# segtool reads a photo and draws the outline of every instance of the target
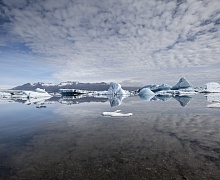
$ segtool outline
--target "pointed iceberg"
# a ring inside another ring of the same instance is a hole
[[[191,83],[188,82],[186,78],[182,77],[176,85],[171,88],[172,90],[176,90],[183,89],[192,88],[192,87]]]

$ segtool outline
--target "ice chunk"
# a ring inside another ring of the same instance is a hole
[[[131,113],[121,113],[121,110],[117,110],[113,112],[103,112],[102,114],[103,116],[118,117],[128,117],[134,115]]]
[[[188,82],[186,78],[182,77],[176,85],[172,87],[172,90],[184,89],[188,88],[192,88],[192,85]]]
[[[158,86],[153,89],[150,89],[154,92],[163,91],[170,90],[172,87],[169,85],[164,83],[164,84]]]
[[[205,89],[201,91],[203,92],[212,93],[220,93],[220,84],[219,83],[211,82],[206,84],[205,85]]]
[[[111,95],[126,95],[130,94],[129,91],[124,90],[122,89],[120,84],[111,82],[110,85],[109,89],[108,90],[108,94]]]
[[[24,94],[28,96],[26,97],[32,98],[47,97],[53,97],[43,89],[38,88],[34,91],[23,91]]]
[[[220,103],[215,103],[207,105],[208,108],[220,108]]]
[[[138,95],[141,96],[146,96],[149,95],[147,96],[154,95],[154,91],[153,93],[149,88],[143,88],[139,91]]]

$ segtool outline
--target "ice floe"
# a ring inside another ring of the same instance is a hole
[[[215,103],[207,105],[208,108],[220,108],[220,103]]]
[[[113,112],[103,112],[102,114],[103,116],[118,117],[128,117],[134,115],[131,113],[122,113],[121,110],[117,110]]]

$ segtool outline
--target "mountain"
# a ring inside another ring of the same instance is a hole
[[[48,92],[58,92],[60,88],[61,89],[76,89],[92,91],[107,91],[110,85],[109,84],[104,82],[96,83],[82,83],[70,81],[66,81],[68,82],[62,82],[58,84],[50,83],[46,83],[40,82],[32,84],[30,83],[23,84],[23,85],[12,88],[12,90],[34,90],[37,88],[45,89]],[[124,87],[125,90],[135,90],[138,88],[136,87]]]

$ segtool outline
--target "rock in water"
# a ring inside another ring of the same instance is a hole
[[[188,82],[186,78],[182,77],[176,85],[172,87],[172,91],[173,90],[183,89],[192,88],[192,85]]]

